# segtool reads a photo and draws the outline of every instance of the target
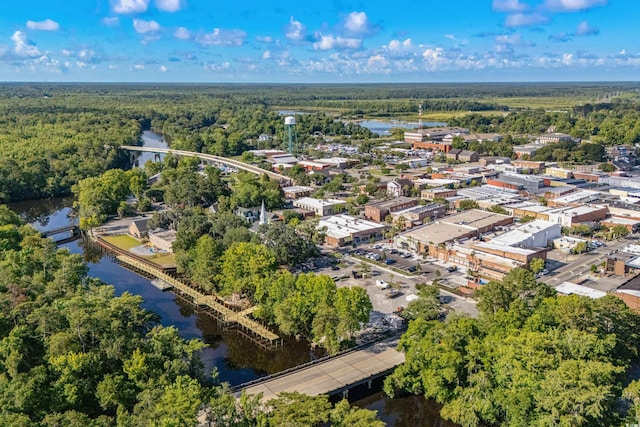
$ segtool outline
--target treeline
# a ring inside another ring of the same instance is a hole
[[[518,112],[512,112],[505,115],[492,115],[488,116],[473,114],[452,118],[447,122],[451,126],[459,126],[468,128],[473,132],[495,132],[505,134],[520,135],[545,133],[550,126],[555,126],[555,131],[565,133],[577,138],[590,140],[607,146],[625,144],[634,144],[640,142],[640,102],[626,99],[617,99],[603,105],[599,104],[574,107],[572,112],[547,112],[542,109]]]
[[[637,423],[640,418],[640,381],[629,382],[627,375],[638,359],[638,329],[640,317],[620,300],[611,296],[598,299],[574,296],[555,296],[555,290],[535,280],[532,272],[517,268],[511,271],[502,282],[490,282],[480,291],[479,320],[451,314],[444,322],[415,319],[401,340],[400,346],[406,353],[406,362],[385,380],[385,391],[393,396],[404,393],[421,394],[442,404],[441,416],[466,427],[489,425],[499,426],[617,426]]]

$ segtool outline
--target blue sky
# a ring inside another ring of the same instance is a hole
[[[285,83],[503,81],[637,80],[640,75],[640,0],[404,0],[387,1],[309,0],[288,1],[152,0],[24,0],[11,3],[0,16],[0,81],[161,82],[280,82]]]

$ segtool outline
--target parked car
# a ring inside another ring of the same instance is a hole
[[[335,271],[340,270],[340,267],[336,265],[332,265],[331,268],[331,270]]]
[[[415,266],[409,266],[407,269],[408,272],[415,272],[417,271],[417,267]]]
[[[389,252],[392,254],[394,254],[398,253],[398,250],[395,248],[391,248]]]
[[[376,286],[381,289],[386,289],[390,287],[390,284],[387,282],[383,280],[378,279],[377,281],[376,279]]]
[[[396,263],[396,260],[390,258],[386,258],[388,259],[385,259],[385,264],[390,265]]]
[[[458,270],[457,266],[451,266],[447,268],[448,273],[449,272],[454,272]]]
[[[403,258],[408,258],[412,257],[412,254],[407,252],[404,252],[399,255]]]
[[[387,298],[394,298],[399,296],[401,292],[396,289],[389,289],[385,294]]]

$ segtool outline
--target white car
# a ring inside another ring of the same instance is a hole
[[[390,284],[387,282],[383,280],[376,280],[376,286],[381,289],[386,289],[390,287]]]

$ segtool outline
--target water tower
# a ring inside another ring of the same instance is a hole
[[[285,132],[288,136],[288,152],[293,155],[297,144],[297,135],[295,127],[296,125],[296,120],[294,116],[286,116],[284,122],[285,128]]]

